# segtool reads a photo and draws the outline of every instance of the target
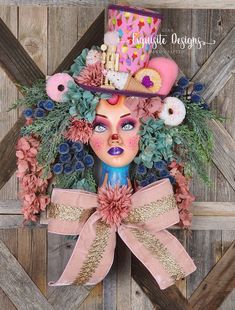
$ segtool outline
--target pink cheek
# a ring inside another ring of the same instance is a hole
[[[92,139],[91,137],[90,144],[91,146],[95,152],[97,152],[101,151],[104,147],[105,144],[103,139],[98,137],[93,137]]]
[[[139,136],[134,136],[136,137],[132,137],[128,139],[127,144],[130,149],[135,150],[140,146],[138,146],[139,140]]]

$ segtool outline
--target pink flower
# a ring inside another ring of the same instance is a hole
[[[73,118],[70,126],[66,132],[64,133],[64,137],[74,142],[76,142],[80,141],[83,143],[88,143],[89,140],[92,134],[92,124],[91,124],[84,120],[74,119]]]
[[[127,97],[125,101],[125,104],[131,112],[132,116],[136,118],[143,118],[143,120],[145,120],[149,117],[155,118],[158,117],[158,113],[161,112],[161,111],[163,107],[163,103],[160,97],[155,97],[150,99],[133,97]]]
[[[127,217],[131,207],[131,194],[132,190],[130,187],[124,186],[120,187],[118,184],[114,188],[110,187],[104,188],[100,188],[98,192],[98,199],[99,207],[96,209],[100,212],[103,221],[110,225],[117,224],[115,225],[120,225],[121,221]]]
[[[97,87],[101,85],[103,76],[103,67],[101,62],[97,62],[94,64],[89,65],[83,69],[82,70],[79,75],[80,76],[75,77],[75,81],[78,83],[79,83],[91,86]]]
[[[67,86],[69,81],[74,81],[72,77],[69,74],[65,73],[57,73],[50,77],[49,77],[46,83],[46,91],[48,96],[53,100],[57,102],[63,102],[63,95],[67,92],[68,88],[68,86]]]
[[[50,199],[46,194],[47,189],[48,185],[48,179],[41,179],[42,168],[38,164],[36,157],[40,143],[36,137],[28,136],[19,138],[16,148],[17,150],[16,152],[18,169],[17,174],[18,179],[19,177],[20,189],[19,196],[22,201],[23,206],[22,211],[24,215],[25,220],[30,220],[35,221],[38,219],[38,215],[40,211],[45,210],[46,205],[49,205]]]
[[[184,165],[180,164],[175,161],[173,161],[168,167],[170,170],[170,174],[174,177],[176,181],[176,185],[174,187],[175,198],[179,209],[180,221],[180,225],[183,227],[190,227],[191,225],[192,219],[192,215],[190,211],[190,207],[195,198],[190,192],[189,189],[189,181],[184,175]]]

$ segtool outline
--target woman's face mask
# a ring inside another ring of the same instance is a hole
[[[139,133],[140,123],[138,119],[131,116],[130,111],[124,104],[125,98],[124,96],[120,96],[117,105],[110,105],[105,99],[101,99],[96,109],[96,117],[93,123],[93,133],[89,143],[97,156],[105,163],[113,167],[120,167],[125,166],[131,163],[137,154],[139,149]]]

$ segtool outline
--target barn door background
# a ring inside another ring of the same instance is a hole
[[[184,232],[175,230],[175,235],[180,239],[194,259],[198,268],[196,272],[185,280],[178,282],[177,286],[186,298],[187,297],[195,309],[204,309],[198,301],[199,296],[203,296],[203,289],[199,285],[230,246],[235,237],[235,179],[234,175],[235,145],[235,107],[234,103],[235,93],[234,63],[235,45],[235,11],[221,9],[227,1],[216,1],[217,9],[209,10],[204,2],[199,1],[198,7],[203,3],[205,9],[159,9],[164,17],[160,33],[167,35],[169,43],[158,49],[156,54],[167,54],[175,60],[185,75],[191,78],[196,75],[195,80],[204,81],[210,87],[205,95],[210,104],[219,114],[228,118],[222,126],[211,124],[216,134],[216,146],[213,158],[214,162],[208,172],[212,180],[212,187],[206,188],[196,176],[191,187],[198,201],[194,205],[194,219],[192,235],[188,237]],[[0,190],[0,240],[4,242],[0,248],[0,252],[8,249],[16,258],[39,289],[49,300],[55,309],[65,309],[62,305],[70,304],[72,309],[134,309],[174,309],[169,306],[158,307],[153,305],[154,298],[145,286],[144,277],[128,250],[120,242],[112,269],[106,279],[92,290],[74,290],[74,303],[71,303],[72,290],[53,291],[56,289],[47,287],[47,281],[58,277],[66,264],[75,242],[62,236],[51,235],[47,238],[46,228],[41,226],[26,228],[20,227],[22,219],[19,213],[19,203],[17,199],[18,184],[14,175]],[[0,16],[44,74],[52,74],[90,25],[103,10],[100,6],[90,6],[85,6],[60,7],[50,6],[0,6]],[[18,119],[20,111],[5,112],[20,95],[14,84],[2,68],[0,70],[0,140],[3,139]],[[225,291],[226,297],[219,309],[230,310],[235,309],[235,292],[231,290],[235,285],[235,279],[213,296],[220,283],[229,282],[226,273],[220,266],[209,280],[204,280],[205,288],[209,285],[210,289],[207,294],[212,296],[211,309],[217,309]],[[0,277],[0,309],[19,309],[13,305],[21,302],[12,298],[16,284],[13,278]],[[180,49],[178,44],[173,45],[170,41],[172,32],[181,37],[198,37],[207,42],[215,40],[215,44],[206,45],[201,48]],[[50,309],[49,303],[38,295],[42,306],[37,306],[33,297],[28,302],[35,307],[31,309]],[[6,257],[11,264],[11,273],[18,272],[17,262]],[[234,248],[230,249],[230,256],[225,258],[225,265],[229,263],[229,258],[235,260]],[[159,6],[152,1],[154,8],[167,6],[166,1],[160,1]],[[173,293],[169,292],[167,298],[176,298]],[[2,286],[3,280],[8,281],[5,290]],[[0,157],[0,166],[7,160]],[[4,273],[4,268],[0,265],[0,272]],[[61,308],[57,301],[61,298]],[[1,144],[1,148],[8,146]]]

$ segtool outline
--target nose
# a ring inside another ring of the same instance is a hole
[[[114,140],[118,140],[119,139],[118,134],[112,134],[111,139]]]
[[[110,135],[109,139],[109,143],[110,145],[117,144],[119,145],[122,144],[122,140],[119,134],[115,133],[111,135]]]

